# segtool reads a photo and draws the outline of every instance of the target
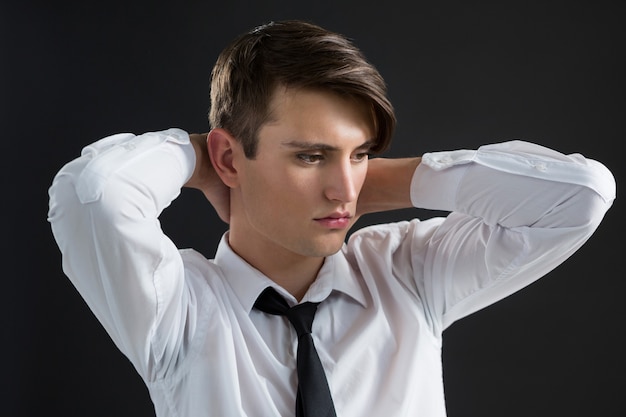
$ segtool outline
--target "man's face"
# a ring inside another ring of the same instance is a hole
[[[371,113],[365,106],[332,93],[308,90],[288,90],[280,88],[272,100],[272,118],[260,128],[257,154],[254,159],[236,158],[234,164],[239,175],[239,186],[236,192],[238,214],[231,219],[231,244],[244,258],[251,254],[253,259],[261,256],[284,257],[294,256],[322,257],[335,253],[341,248],[348,230],[355,221],[356,202],[367,172],[368,154],[374,135],[374,130]]]

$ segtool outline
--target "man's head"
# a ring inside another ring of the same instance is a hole
[[[357,219],[357,201],[368,171],[368,154],[381,152],[388,146],[395,124],[393,109],[385,94],[385,85],[380,75],[344,37],[307,23],[289,21],[262,26],[238,38],[220,56],[213,72],[212,89],[211,130],[207,138],[208,150],[215,171],[230,189],[229,245],[252,265],[273,279],[278,280],[294,268],[298,276],[312,278],[325,257],[340,250],[349,229]],[[300,293],[303,287],[299,288],[291,293]]]
[[[220,55],[213,69],[211,87],[211,107],[209,118],[211,128],[224,128],[241,143],[248,158],[255,158],[259,128],[271,117],[269,105],[277,87],[314,89],[334,92],[359,101],[371,109],[376,135],[372,153],[380,153],[389,146],[396,122],[393,108],[386,95],[386,86],[379,72],[367,61],[359,50],[345,37],[310,23],[292,20],[272,23],[260,26],[236,38]]]

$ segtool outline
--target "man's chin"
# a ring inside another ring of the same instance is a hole
[[[335,254],[341,250],[343,246],[345,237],[345,233],[342,233],[341,236],[333,236],[333,239],[324,239],[321,241],[315,242],[310,248],[310,252],[309,256],[316,257],[325,257],[330,256]]]

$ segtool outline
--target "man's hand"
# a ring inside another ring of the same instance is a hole
[[[412,207],[410,195],[410,187],[412,178],[415,170],[421,161],[420,157],[412,158],[373,158],[368,161],[368,169],[365,181],[360,193],[357,205],[357,217],[364,214]]]
[[[220,219],[229,224],[230,214],[230,189],[224,184],[215,171],[210,159],[207,148],[207,133],[202,134],[191,134],[189,135],[196,154],[196,163],[194,173],[184,187],[194,188],[202,191],[205,196],[215,209]]]

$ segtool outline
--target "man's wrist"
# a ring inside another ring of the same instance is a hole
[[[368,161],[368,172],[360,195],[357,209],[358,215],[376,212],[393,210],[412,207],[411,198],[411,182],[415,171],[421,160],[420,156],[412,158],[373,158]]]

